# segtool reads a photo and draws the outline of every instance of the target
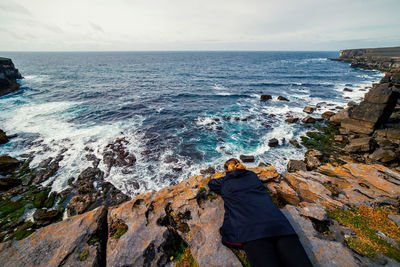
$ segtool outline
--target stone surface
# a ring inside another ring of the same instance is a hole
[[[343,142],[344,140],[344,139],[343,135],[334,135],[334,140],[338,142]]]
[[[373,153],[369,155],[370,160],[371,159],[385,163],[395,160],[396,158],[397,157],[395,152],[389,149],[387,149],[377,148]]]
[[[289,184],[284,181],[282,181],[278,183],[269,183],[268,182],[267,187],[272,194],[278,196],[283,199],[288,203],[293,205],[297,205],[300,201],[300,199],[298,195],[295,190],[292,189]]]
[[[241,161],[246,163],[247,162],[254,162],[254,160],[255,160],[253,155],[240,155],[240,159]]]
[[[0,180],[0,191],[3,191],[8,190],[21,184],[22,183],[21,179],[13,177],[1,177]]]
[[[257,174],[259,178],[262,182],[267,182],[273,180],[279,176],[279,174],[274,166],[270,165],[268,166],[260,166],[256,168],[252,168],[251,170]]]
[[[358,138],[350,140],[350,142],[347,146],[346,144],[345,150],[350,153],[355,153],[368,152],[372,150],[373,149],[373,145],[372,138],[368,137],[364,137],[362,138]]]
[[[307,106],[305,108],[304,106],[303,112],[310,114],[314,112],[313,111],[315,110],[315,108]]]
[[[6,134],[3,130],[0,129],[0,144],[4,144],[8,142],[8,138]]]
[[[275,147],[279,145],[279,141],[275,138],[273,138],[268,141],[268,146],[273,147]]]
[[[309,154],[307,156],[306,154],[305,160],[307,167],[310,170],[312,170],[316,168],[321,165],[321,162],[319,160],[316,156],[313,156]]]
[[[11,170],[19,166],[20,162],[20,161],[16,159],[9,156],[0,156],[0,173],[3,173]]]
[[[323,113],[322,114],[321,116],[325,119],[330,119],[333,115],[334,117],[335,113],[331,111],[327,111]]]
[[[328,214],[325,209],[321,205],[313,203],[305,202],[301,202],[298,209],[301,215],[319,220],[319,221],[323,221],[328,219]]]
[[[294,146],[297,147],[299,147],[300,146],[297,140],[293,139],[291,139],[290,141],[289,139],[289,143]]]
[[[288,172],[305,171],[307,170],[307,166],[303,161],[297,160],[289,160],[288,164],[287,165],[287,170]]]
[[[95,242],[92,244],[87,244],[91,237],[101,232],[105,222],[105,209],[101,207],[97,209],[87,213],[69,218],[61,222],[50,225],[37,231],[21,241],[8,241],[4,243],[0,243],[0,265],[3,266],[67,266],[99,266],[104,259],[101,258],[101,246],[99,242]],[[82,262],[79,256],[87,250],[87,255]]]
[[[354,267],[358,266],[350,250],[338,242],[324,240],[317,237],[318,235],[311,222],[305,218],[300,216],[299,212],[296,207],[287,205],[282,211],[292,225],[298,236],[310,260],[315,267]]]
[[[168,245],[177,240],[181,239],[189,245],[193,256],[200,266],[240,266],[240,263],[233,253],[221,243],[219,229],[222,223],[224,214],[223,202],[220,197],[201,188],[207,188],[206,184],[208,180],[201,177],[193,177],[172,187],[165,188],[155,193],[148,193],[140,195],[130,201],[109,209],[108,221],[111,226],[116,220],[127,225],[127,232],[117,239],[109,235],[107,247],[107,266],[164,266],[170,263],[171,256],[173,252],[168,250]],[[213,177],[219,177],[223,174],[217,173]]]
[[[306,123],[314,123],[318,120],[310,116],[307,116],[301,120],[303,121],[301,122]]]
[[[347,108],[339,111],[334,115],[330,117],[330,120],[332,123],[339,124],[344,120],[350,118],[351,112],[352,112],[351,108]]]
[[[374,131],[375,124],[370,122],[362,121],[349,118],[350,119],[345,119],[342,121],[341,122],[341,127],[353,132],[357,133],[366,134],[372,134]]]
[[[16,69],[11,59],[7,58],[0,57],[0,97],[7,94],[12,92],[18,89],[21,86],[17,83],[17,79],[22,79],[22,77],[18,70],[19,69]]]
[[[289,117],[285,119],[286,122],[291,123],[295,123],[300,119],[296,117]]]
[[[272,96],[267,94],[262,94],[264,95],[261,95],[260,99],[266,101],[264,100],[268,100],[272,99]]]
[[[400,215],[389,214],[388,217],[388,218],[394,222],[395,224],[396,222],[396,225],[400,227]]]
[[[277,99],[281,101],[289,101],[289,99],[287,99],[287,98],[282,96],[278,96],[278,98]]]

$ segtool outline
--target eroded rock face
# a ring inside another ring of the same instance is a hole
[[[3,266],[94,266],[100,266],[103,260],[100,241],[101,239],[98,235],[102,233],[106,216],[105,209],[101,207],[87,213],[69,218],[61,222],[42,228],[25,239],[18,241],[9,241],[4,243],[0,243],[0,265]]]
[[[224,211],[222,199],[206,189],[208,180],[200,176],[191,178],[177,185],[163,189],[156,193],[149,193],[140,195],[133,199],[109,210],[108,224],[118,221],[127,225],[126,233],[119,237],[115,236],[109,236],[107,247],[107,266],[121,266],[125,265],[136,266],[155,266],[168,264],[174,252],[169,249],[175,242],[185,242],[190,248],[193,256],[200,266],[240,266],[240,262],[229,249],[222,245],[219,228],[222,224]]]
[[[18,89],[21,86],[17,83],[17,79],[22,79],[22,77],[17,68],[16,70],[15,67],[11,59],[7,58],[0,57],[0,96],[10,93]]]

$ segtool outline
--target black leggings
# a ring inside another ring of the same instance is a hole
[[[313,267],[305,252],[303,247],[298,238],[297,235],[290,235],[288,236],[284,236],[260,239],[244,243],[243,246],[251,266],[252,267]]]

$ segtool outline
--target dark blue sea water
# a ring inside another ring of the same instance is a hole
[[[314,116],[337,106],[345,106],[349,100],[358,101],[364,94],[363,87],[383,76],[379,72],[354,69],[347,63],[326,60],[338,56],[338,52],[124,52],[40,53],[18,53],[2,52],[0,56],[10,57],[25,78],[20,91],[0,98],[0,127],[9,133],[18,133],[19,136],[6,145],[0,147],[0,154],[10,154],[17,157],[24,153],[35,152],[34,165],[46,158],[67,149],[53,185],[54,190],[62,190],[70,177],[76,177],[81,171],[92,164],[85,159],[89,149],[100,159],[107,144],[120,137],[125,137],[129,142],[126,148],[138,158],[134,167],[125,168],[113,167],[108,173],[102,161],[98,166],[106,172],[108,180],[124,191],[132,194],[161,188],[178,182],[192,175],[199,174],[199,170],[209,166],[220,167],[226,159],[244,154],[256,155],[256,162],[251,167],[261,162],[274,164],[282,173],[288,160],[303,158],[304,149],[296,149],[286,142],[291,139],[298,139],[308,130],[301,124],[289,124],[284,121],[289,114],[303,118],[306,114],[302,112],[304,106],[320,104],[321,108]],[[280,146],[273,148],[267,146],[270,138],[280,139]],[[263,102],[259,100],[261,94],[272,94],[273,100]],[[177,158],[179,162],[165,163],[165,158],[170,156]],[[283,102],[275,99],[281,94],[291,101]],[[139,190],[132,187],[133,181],[140,184]],[[352,88],[354,92],[343,92],[344,87]],[[223,119],[230,115],[230,120]]]

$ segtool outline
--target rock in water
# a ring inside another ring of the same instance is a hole
[[[253,155],[240,155],[240,158],[242,162],[254,162],[254,160],[255,160]]]
[[[3,130],[0,129],[0,144],[4,144],[8,142],[8,138],[6,134]]]
[[[327,111],[323,113],[322,116],[324,119],[330,119],[334,114],[335,116],[335,113],[331,111]]]
[[[12,92],[18,89],[21,86],[17,83],[17,79],[22,79],[22,77],[17,68],[16,70],[11,59],[7,58],[0,57],[0,96],[2,96]]]
[[[270,95],[261,95],[260,99],[266,101],[264,100],[268,100],[272,99],[272,96]]]
[[[0,173],[9,171],[19,166],[20,162],[20,161],[16,159],[9,156],[0,156]]]
[[[288,101],[290,100],[282,96],[278,96],[278,98],[277,99],[281,101]]]
[[[306,106],[305,108],[304,106],[303,112],[310,114],[314,112],[312,111],[316,110],[312,107]]]
[[[310,116],[305,116],[307,117],[303,118],[302,122],[305,123],[315,123],[317,120],[314,118]]]
[[[102,207],[81,215],[78,215],[40,229],[26,238],[20,241],[8,241],[0,244],[0,262],[2,266],[101,266],[102,258],[102,252],[101,244],[103,237],[106,213],[104,208]]]
[[[275,147],[279,145],[279,141],[275,138],[273,138],[269,140],[268,145],[268,146],[273,147]]]

